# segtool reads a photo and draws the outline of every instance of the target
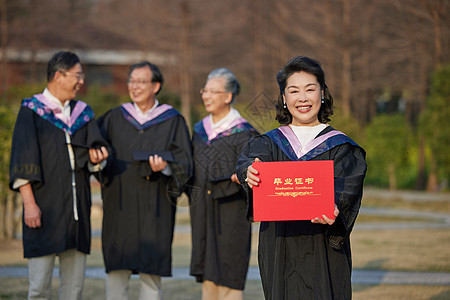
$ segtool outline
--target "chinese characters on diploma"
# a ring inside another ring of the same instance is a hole
[[[308,220],[325,215],[330,218],[334,218],[334,170],[333,161],[329,160],[321,160],[319,161],[293,161],[271,162],[261,162],[253,163],[253,167],[258,170],[260,181],[259,185],[253,188],[253,197],[254,221],[278,221],[301,220]]]

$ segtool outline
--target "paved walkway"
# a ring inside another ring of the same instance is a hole
[[[450,193],[431,192],[411,190],[396,190],[390,191],[392,190],[373,188],[369,187],[365,187],[364,190],[363,197],[375,197],[385,199],[399,199],[411,202],[425,202],[446,201],[450,201]]]
[[[440,213],[436,212],[418,211],[406,210],[387,208],[370,208],[364,207],[360,209],[360,215],[375,216],[393,217],[413,218],[418,220],[417,222],[407,221],[379,222],[373,222],[375,223],[368,222],[360,223],[356,222],[354,230],[368,230],[391,229],[411,229],[450,228],[450,214]]]
[[[450,286],[450,273],[416,272],[379,271],[354,269],[352,276],[352,284],[359,284],[378,285],[382,284],[403,285],[431,285]],[[0,277],[17,278],[26,278],[28,275],[28,271],[27,267],[6,267],[0,267]],[[194,280],[193,276],[189,276],[189,272],[188,268],[173,268],[173,276],[162,279],[165,280]],[[106,277],[105,274],[104,268],[98,268],[88,267],[86,273],[87,278],[101,279]],[[258,268],[256,267],[250,267],[247,276],[247,280],[260,280]],[[58,275],[58,268],[55,268],[54,273],[55,279]]]
[[[425,228],[450,228],[450,214],[419,211],[414,211],[386,208],[361,208],[360,215],[377,215],[390,216],[411,217],[419,220],[422,219],[427,222],[400,222],[356,223],[354,230],[400,229]],[[352,275],[352,283],[357,284],[380,285],[378,284],[407,285],[439,285],[450,286],[450,273],[430,272],[407,272],[354,269]],[[387,191],[366,189],[364,193],[367,196],[374,192],[379,197],[407,199],[409,201],[445,201],[450,200],[450,194],[432,194],[413,191],[409,192],[401,191]],[[0,277],[25,278],[29,275],[27,267],[18,267],[0,266]],[[182,268],[173,268],[173,277],[164,278],[164,280],[193,280],[193,277],[189,276],[189,269],[184,267]],[[105,278],[104,268],[88,267],[86,273],[87,278]],[[247,276],[248,280],[260,280],[258,267],[250,267]],[[190,233],[190,225],[175,226],[176,232]],[[54,277],[58,276],[58,270],[56,267],[54,271]],[[92,236],[99,236],[101,232],[95,231]],[[187,208],[179,208],[179,212],[187,211]],[[256,223],[252,231],[258,231],[258,227]]]

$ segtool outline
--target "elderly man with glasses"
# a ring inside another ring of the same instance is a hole
[[[102,138],[92,110],[85,102],[73,100],[84,83],[84,75],[80,61],[76,54],[69,52],[58,52],[49,60],[47,73],[48,83],[43,93],[23,100],[17,119],[13,136],[10,169],[10,187],[14,190],[19,191],[23,200],[23,237],[24,257],[28,259],[29,275],[29,290],[28,299],[51,299],[52,275],[56,256],[59,257],[60,282],[59,299],[81,299],[85,274],[86,256],[90,251],[91,228],[90,221],[91,198],[89,177],[91,173],[100,170],[100,164],[108,157],[107,142]]]
[[[171,276],[171,253],[176,207],[176,200],[182,191],[183,185],[192,173],[192,163],[190,137],[184,118],[170,105],[161,103],[155,98],[163,86],[163,77],[158,67],[150,62],[143,62],[131,66],[128,79],[128,90],[131,101],[111,110],[97,120],[102,133],[112,147],[112,154],[107,166],[102,173],[105,180],[102,190],[104,212],[103,216],[102,245],[107,277],[106,299],[128,299],[128,282],[132,273],[139,274],[140,286],[139,299],[161,299],[161,276]]]

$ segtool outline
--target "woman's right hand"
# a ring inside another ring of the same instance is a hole
[[[256,175],[259,175],[259,173],[251,164],[247,169],[247,177],[245,180],[250,188],[251,188],[252,190],[253,186],[258,186],[260,181],[259,177]],[[257,158],[256,157],[255,162],[261,162],[259,158]]]

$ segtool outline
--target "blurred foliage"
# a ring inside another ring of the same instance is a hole
[[[100,116],[112,108],[118,106],[123,103],[127,102],[128,95],[120,95],[116,93],[109,89],[102,88],[99,84],[93,84],[88,87],[83,95],[76,96],[77,98],[85,102],[90,105],[94,112],[96,118]]]
[[[0,144],[0,191],[1,195],[0,199],[4,199],[8,192],[9,178],[9,164],[11,147],[12,135],[13,130],[17,113],[13,109],[10,105],[0,105],[0,140],[2,141]]]
[[[16,232],[15,227],[16,222],[13,218],[16,212],[13,209],[16,199],[13,194],[13,192],[9,188],[9,164],[11,148],[12,134],[17,113],[12,109],[15,108],[11,105],[0,104],[0,141],[1,139],[0,148],[0,216],[1,214],[0,223],[0,239],[15,237]]]
[[[5,96],[6,97],[5,102],[11,106],[11,108],[18,112],[22,99],[31,97],[35,94],[41,93],[44,89],[47,83],[35,83],[37,84],[19,85],[13,85],[6,91]]]
[[[197,104],[192,106],[191,115],[192,125],[192,129],[194,124],[202,120],[204,117],[208,115],[208,114],[205,109],[203,104],[198,104],[197,102]]]
[[[364,139],[364,131],[363,127],[359,124],[358,120],[352,116],[347,117],[342,113],[340,109],[335,107],[333,116],[330,117],[331,121],[328,123],[332,126],[337,130],[341,131],[356,142],[357,144],[363,143]]]
[[[450,147],[450,64],[439,68],[432,74],[431,81],[431,86],[429,95],[426,101],[426,108],[420,117],[419,124],[419,130],[424,134],[426,143],[433,155],[435,159],[437,167],[437,174],[440,182],[447,182],[450,178],[450,154],[447,152]]]
[[[168,104],[174,107],[176,110],[181,111],[181,99],[179,95],[170,91],[164,89],[160,91],[160,92],[156,97],[160,103]]]
[[[12,193],[9,189],[9,164],[11,148],[12,135],[17,114],[19,110],[22,99],[26,98],[41,92],[46,84],[38,83],[40,84],[24,85],[15,85],[10,88],[4,93],[2,102],[0,105],[0,140],[2,141],[0,144],[0,191],[1,201],[6,201],[8,193]]]
[[[403,188],[412,188],[417,174],[417,142],[412,134],[412,130],[407,123],[404,115],[398,114],[384,114],[376,117],[372,121],[365,129],[365,141],[362,145],[367,153],[368,172],[365,182],[370,185],[389,187],[392,189]]]
[[[164,89],[157,95],[157,100],[158,98],[159,102],[164,104],[168,104],[172,106],[178,111],[181,113],[182,106],[181,101],[179,94],[178,94],[166,89]],[[191,109],[190,113],[191,121],[190,128],[193,128],[194,124],[200,120],[201,120],[202,116],[200,115],[203,113],[202,108],[191,104]]]

